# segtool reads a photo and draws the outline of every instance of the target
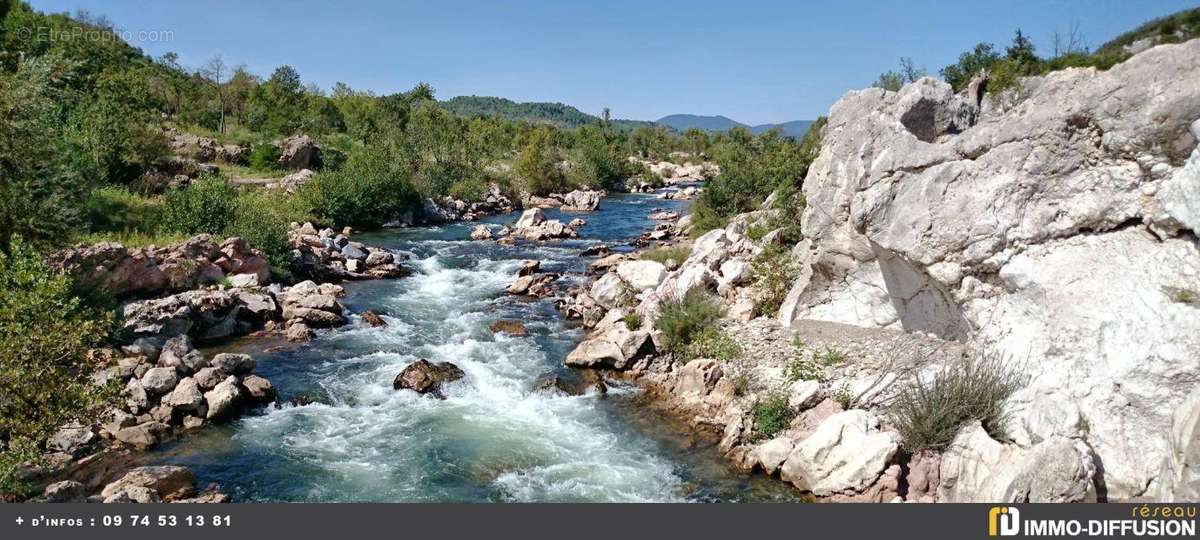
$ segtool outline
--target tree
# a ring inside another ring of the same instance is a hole
[[[8,444],[0,444],[0,493],[12,493],[21,488],[19,474],[21,464],[39,460],[44,451],[44,442],[58,427],[73,421],[91,422],[115,395],[114,389],[94,386],[89,376],[94,368],[87,359],[87,351],[106,337],[111,329],[109,316],[91,310],[72,294],[73,285],[69,278],[48,268],[38,253],[18,236],[14,236],[8,254],[0,253],[0,399],[0,438]]]
[[[994,45],[980,42],[972,50],[961,54],[957,62],[941,69],[940,74],[947,83],[951,84],[955,91],[962,90],[979,71],[988,69],[1000,61],[1000,55],[996,53]]]
[[[916,81],[927,74],[924,68],[917,68],[910,58],[902,57],[900,60],[900,67],[899,71],[888,71],[881,74],[873,86],[885,89],[891,91],[898,91],[905,85]]]
[[[550,128],[542,127],[535,130],[528,141],[520,152],[514,166],[515,172],[525,180],[527,190],[534,195],[544,195],[563,189],[563,179],[557,167],[557,161],[553,156],[552,148],[550,142]]]
[[[223,134],[226,132],[226,122],[225,117],[227,104],[226,103],[226,91],[224,79],[227,67],[223,59],[219,54],[212,58],[201,68],[200,73],[202,79],[206,81],[215,93],[217,99],[219,120],[219,132]]]
[[[267,80],[252,91],[247,101],[247,120],[254,128],[277,134],[292,135],[301,127],[306,106],[305,94],[298,72],[290,66],[285,65],[277,68]]]
[[[58,74],[71,73],[73,64],[59,58],[29,60],[22,63],[16,73],[8,74],[0,73],[0,116],[6,120],[0,123],[0,251],[10,252],[12,239],[22,235],[27,243],[37,246],[51,246],[67,241],[82,227],[81,207],[89,187],[72,165],[70,155],[62,139],[59,106],[66,99],[61,90],[48,83]]]

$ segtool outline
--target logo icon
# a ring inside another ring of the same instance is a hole
[[[1014,507],[1001,507],[997,506],[989,509],[988,518],[988,536],[1016,536],[1019,532],[1019,510]]]

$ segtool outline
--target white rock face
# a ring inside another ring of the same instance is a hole
[[[943,502],[1093,502],[1097,499],[1094,481],[1096,470],[1093,452],[1080,440],[1054,436],[1029,448],[1023,448],[1013,444],[1003,444],[991,438],[977,421],[963,429],[942,456],[938,500]]]
[[[614,273],[608,273],[603,276],[592,284],[589,294],[598,304],[606,308],[613,308],[620,304],[626,293],[626,288],[620,277]]]
[[[531,209],[524,211],[516,223],[515,228],[525,228],[534,227],[540,224],[546,220],[544,214],[540,208],[531,208]]]
[[[662,282],[666,275],[666,269],[664,265],[655,261],[647,260],[634,260],[620,263],[617,267],[617,275],[632,287],[639,290],[647,290],[655,288]]]
[[[948,339],[973,341],[1029,371],[1031,388],[1022,394],[1047,402],[1072,404],[1087,431],[1081,435],[1104,465],[1103,486],[1110,500],[1146,496],[1168,453],[1171,416],[1200,378],[1200,308],[1172,299],[1172,289],[1200,290],[1200,251],[1196,238],[1200,209],[1200,151],[1191,127],[1200,117],[1200,39],[1180,44],[1156,46],[1107,71],[1069,69],[1025,80],[1019,95],[1004,102],[985,100],[982,111],[940,82],[925,78],[894,93],[875,88],[848,93],[831,108],[820,152],[803,184],[808,205],[801,222],[807,238],[797,254],[803,270],[779,313],[783,323],[809,319],[928,332]],[[1039,445],[1060,435],[1061,423],[1035,417],[1039,408],[1015,398],[1016,419],[1028,444]],[[698,238],[694,252],[718,250],[718,234]]]
[[[1158,499],[1165,502],[1194,502],[1200,499],[1200,389],[1197,389],[1175,412],[1169,440],[1170,450],[1167,458],[1164,462],[1159,489]]]
[[[794,442],[790,439],[786,437],[778,437],[754,448],[753,453],[753,457],[768,475],[775,474],[787,459],[794,447]]]
[[[780,469],[782,478],[798,487],[821,497],[848,491],[861,491],[876,481],[898,449],[898,441],[894,432],[887,432],[879,430],[879,419],[873,414],[863,410],[851,410],[835,414],[824,420],[811,435],[796,445]]]

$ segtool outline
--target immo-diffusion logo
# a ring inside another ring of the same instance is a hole
[[[1132,506],[1132,513],[1127,517],[1096,519],[1061,519],[1030,517],[1022,518],[1020,511],[1012,506],[991,506],[988,513],[988,535],[992,537],[1000,536],[1051,537],[1109,537],[1118,536],[1122,537],[1195,536],[1197,508],[1191,505],[1146,505]]]
[[[1014,507],[997,507],[990,508],[988,516],[988,532],[989,536],[1016,536],[1019,532],[1019,520],[1020,513],[1018,509]]]

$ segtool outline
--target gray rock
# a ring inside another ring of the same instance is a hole
[[[85,495],[86,488],[82,483],[72,480],[63,480],[48,485],[43,492],[43,496],[47,502],[55,503],[76,502],[83,502]]]
[[[230,418],[235,414],[243,396],[242,390],[237,377],[231,376],[203,395],[208,409],[205,418],[209,420],[221,420]]]
[[[160,395],[168,392],[175,387],[178,382],[178,375],[175,367],[156,367],[148,370],[141,378],[141,387],[145,389],[146,393],[152,395]]]
[[[122,428],[113,435],[118,441],[141,448],[149,448],[161,442],[164,436],[169,433],[170,427],[163,423],[151,420],[134,426]]]
[[[158,360],[158,366],[171,367],[185,375],[193,373],[197,370],[206,367],[207,363],[202,353],[195,349],[190,338],[185,335],[181,335],[167,340],[163,347]]]
[[[276,396],[276,392],[269,380],[256,375],[248,375],[242,381],[242,385],[249,397],[256,402],[264,403],[268,403],[274,400]]]
[[[131,469],[119,479],[105,486],[100,494],[103,498],[107,499],[123,492],[128,492],[133,488],[142,488],[147,489],[154,493],[158,499],[162,499],[187,493],[194,488],[196,479],[193,473],[188,469],[180,466],[145,466]]]
[[[194,378],[200,389],[205,391],[210,390],[216,386],[226,378],[229,374],[216,367],[207,367],[200,370],[195,374]]]
[[[221,353],[214,356],[211,361],[212,367],[215,367],[228,374],[237,375],[247,373],[253,370],[256,365],[256,363],[252,357],[246,354]]]
[[[199,385],[195,379],[191,377],[184,377],[176,386],[173,390],[162,398],[162,403],[184,412],[197,412],[203,415],[204,398]]]

